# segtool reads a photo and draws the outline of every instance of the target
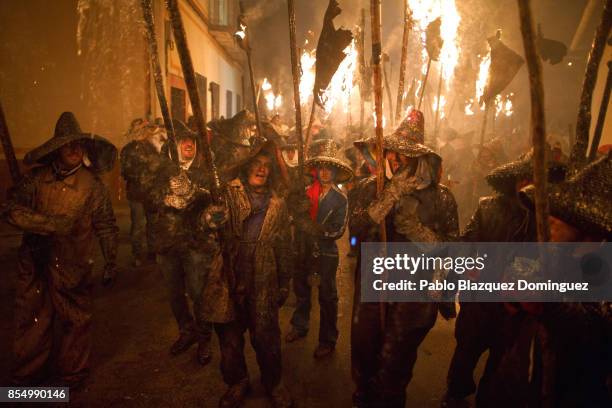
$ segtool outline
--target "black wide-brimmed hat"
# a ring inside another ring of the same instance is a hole
[[[337,144],[332,139],[323,139],[317,142],[319,142],[317,154],[310,157],[305,163],[307,167],[312,168],[320,167],[324,165],[334,167],[336,170],[335,183],[344,183],[348,181],[353,177],[353,173],[349,165],[345,161],[340,158],[340,152]]]
[[[550,187],[548,195],[551,215],[585,232],[595,232],[608,237],[612,236],[612,153],[609,153],[589,165],[573,177],[564,182]],[[526,206],[533,209],[534,205],[535,187],[530,185],[520,192],[520,198]]]
[[[216,119],[208,122],[207,127],[212,131],[214,135],[218,136],[229,143],[245,147],[251,147],[249,128],[256,124],[256,120],[254,114],[247,110],[242,110],[229,119]]]
[[[83,132],[75,116],[72,112],[64,112],[60,116],[56,124],[54,134],[52,137],[40,146],[32,150],[25,155],[23,160],[26,165],[30,166],[36,164],[48,164],[53,158],[53,153],[65,145],[74,141],[82,141],[87,153],[87,157],[91,165],[88,167],[97,172],[102,172],[109,171],[113,166],[117,157],[117,148],[109,141],[101,136],[90,133]]]
[[[190,129],[185,123],[181,121],[176,119],[172,119],[172,123],[177,141],[179,141],[186,138],[190,138],[194,140],[198,139],[197,133]]]
[[[497,167],[490,172],[485,178],[488,184],[496,191],[500,193],[507,193],[514,192],[516,182],[525,179],[531,179],[533,175],[533,148],[531,150],[521,155],[515,160]],[[548,145],[546,151],[548,170],[548,178],[551,183],[558,183],[564,180],[567,171],[567,167],[566,163],[551,160],[552,158],[552,151]]]

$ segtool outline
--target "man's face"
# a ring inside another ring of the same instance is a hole
[[[196,145],[194,140],[190,138],[184,138],[179,142],[179,146],[181,154],[181,157],[186,160],[190,160],[194,158],[196,154]]]
[[[82,143],[79,141],[74,141],[62,146],[59,150],[60,160],[62,167],[67,169],[71,169],[75,167],[81,163],[83,159],[84,153],[84,149]]]
[[[550,238],[551,242],[575,242],[579,240],[579,230],[559,219],[553,216],[549,216]]]
[[[390,166],[394,175],[400,168],[400,167],[408,165],[409,161],[409,158],[405,156],[392,151],[385,151],[385,157],[388,161]]]
[[[322,184],[330,184],[333,182],[334,174],[333,170],[331,167],[327,166],[321,166],[318,171],[319,179]]]
[[[249,168],[248,175],[248,182],[250,186],[255,187],[262,187],[266,185],[270,173],[271,165],[271,160],[269,157],[262,155],[257,155],[252,161]]]

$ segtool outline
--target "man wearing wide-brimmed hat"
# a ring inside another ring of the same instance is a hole
[[[385,165],[386,169],[385,186],[380,198],[376,198],[376,178],[372,177],[362,181],[355,189],[356,202],[352,203],[350,211],[350,224],[359,242],[379,242],[379,224],[385,222],[388,242],[442,242],[455,240],[458,235],[457,208],[453,195],[446,187],[440,184],[441,158],[433,151],[423,144],[422,115],[413,112],[393,135],[384,138]],[[410,381],[419,346],[435,323],[438,310],[447,318],[452,317],[452,311],[433,301],[425,303],[396,303],[386,304],[361,302],[360,256],[356,268],[356,281],[351,342],[352,368],[356,389],[353,395],[354,406],[363,407],[379,406],[404,408],[406,387]],[[385,309],[385,324],[381,323],[381,307]]]
[[[531,213],[520,203],[518,194],[523,187],[532,183],[533,175],[533,150],[521,155],[515,160],[493,169],[485,178],[487,182],[494,191],[494,195],[480,198],[478,206],[462,234],[461,240],[467,242],[537,242],[535,219]],[[472,375],[481,356],[489,349],[490,356],[487,361],[487,368],[480,383],[486,384],[491,373],[495,372],[495,364],[499,363],[499,355],[504,333],[504,320],[507,314],[502,304],[494,303],[464,302],[464,294],[460,294],[461,307],[458,316],[455,329],[455,336],[457,343],[450,365],[447,380],[447,390],[442,405],[450,407],[466,405],[465,399],[477,389]],[[564,180],[566,169],[564,164],[553,160],[552,149],[547,149],[549,183],[558,183]],[[479,403],[489,405],[487,392],[482,392],[479,388],[476,399]],[[476,277],[472,275],[472,279],[487,280],[487,276]]]
[[[42,145],[26,154],[24,161],[26,165],[36,165],[16,187],[8,201],[5,214],[7,221],[24,232],[19,261],[19,271],[16,286],[15,331],[13,380],[16,384],[33,385],[40,381],[53,345],[58,344],[57,367],[60,383],[76,387],[87,377],[92,342],[91,335],[92,300],[91,294],[95,236],[99,240],[105,262],[103,283],[111,285],[116,273],[117,239],[118,231],[108,191],[97,174],[112,168],[117,154],[116,148],[103,137],[82,132],[74,115],[67,111],[60,116],[56,125],[54,136]],[[60,342],[54,342],[54,329],[61,326]]]
[[[512,305],[519,311],[534,316],[538,324],[537,332],[526,340],[531,343],[521,349],[525,352],[521,359],[530,362],[529,370],[524,370],[518,378],[529,385],[521,390],[506,387],[508,378],[516,378],[518,373],[514,364],[518,359],[515,354],[520,348],[508,348],[500,358],[500,364],[487,385],[493,406],[527,406],[532,401],[536,401],[539,405],[555,407],[609,407],[612,403],[609,385],[610,373],[610,340],[612,332],[612,302],[604,298],[599,302],[521,303]],[[563,246],[564,250],[557,253],[557,261],[580,265],[590,289],[598,280],[600,285],[609,285],[609,267],[605,261],[610,242],[612,235],[612,155],[608,154],[592,163],[567,181],[550,187],[548,194],[550,210],[549,222],[551,242],[589,242],[585,245]],[[529,185],[520,194],[521,201],[533,212],[535,188]]]
[[[249,154],[253,136],[255,132],[256,123],[254,114],[247,110],[242,110],[231,118],[227,119],[216,119],[208,122],[207,126],[212,133],[214,142],[211,145],[215,159],[216,164],[222,177],[224,177],[227,169],[236,165],[236,163],[242,160]]]
[[[273,142],[265,142],[254,147],[250,155],[235,167],[236,178],[229,182],[226,191],[226,205],[211,205],[203,211],[200,218],[203,228],[213,231],[222,231],[226,250],[224,254],[224,266],[235,318],[230,322],[215,325],[221,349],[221,370],[228,389],[219,402],[220,407],[236,407],[241,405],[250,387],[244,352],[244,333],[248,330],[260,370],[263,385],[274,406],[279,407],[292,407],[292,400],[281,381],[281,345],[279,321],[279,309],[288,298],[292,264],[290,251],[289,218],[285,200],[278,194],[279,170]]]
[[[121,150],[120,156],[121,174],[126,182],[126,197],[129,203],[131,224],[130,237],[132,247],[133,265],[137,267],[148,261],[154,260],[153,239],[150,221],[150,211],[146,211],[145,204],[146,193],[144,187],[149,185],[162,161],[161,148],[166,138],[166,134],[163,126],[151,125],[145,119],[139,118],[133,120],[127,135],[131,139]]]
[[[315,358],[321,358],[333,353],[338,335],[337,323],[338,305],[338,298],[336,284],[336,273],[339,261],[336,242],[343,234],[347,224],[348,202],[345,194],[338,187],[338,183],[346,183],[352,178],[352,170],[339,156],[338,148],[333,140],[326,140],[324,146],[320,147],[317,155],[309,158],[305,165],[315,174],[314,182],[307,188],[307,195],[310,200],[310,216],[315,234],[309,237],[307,255],[293,277],[293,285],[297,300],[297,304],[291,322],[293,330],[285,337],[289,343],[306,336],[309,326],[311,303],[311,289],[308,278],[314,275],[319,277],[319,291],[320,317],[319,344],[314,354]]]
[[[179,336],[170,349],[172,355],[181,354],[197,343],[196,360],[202,365],[208,364],[211,360],[210,342],[212,333],[212,322],[221,322],[229,320],[227,308],[222,307],[219,297],[205,295],[205,289],[212,274],[218,273],[222,264],[220,243],[217,235],[199,231],[199,213],[211,203],[210,188],[210,181],[196,132],[191,131],[182,121],[174,120],[173,125],[176,137],[178,156],[178,163],[173,162],[168,156],[156,172],[156,179],[152,186],[147,187],[147,207],[153,211],[152,226],[154,237],[154,248],[157,255],[157,261],[166,285],[170,301],[170,305],[179,329]],[[193,306],[193,314],[189,305],[189,299]]]

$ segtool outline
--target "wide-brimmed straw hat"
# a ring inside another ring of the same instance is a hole
[[[72,112],[64,112],[60,116],[56,124],[54,134],[52,137],[40,146],[32,150],[25,155],[23,160],[25,165],[44,164],[48,164],[53,158],[53,153],[65,145],[74,141],[81,141],[87,153],[87,158],[91,164],[87,166],[95,171],[100,172],[109,171],[113,166],[117,157],[117,149],[112,143],[103,137],[92,133],[86,133],[82,131],[78,122],[75,116]]]
[[[336,169],[335,183],[344,183],[348,181],[353,177],[353,173],[349,165],[345,161],[340,158],[340,152],[337,144],[332,140],[329,139],[319,140],[319,146],[317,154],[310,157],[306,162],[306,166],[310,168],[317,168],[323,166],[330,166]]]
[[[566,181],[550,187],[548,197],[551,215],[585,232],[595,232],[608,237],[612,236],[612,152],[590,164],[577,174]],[[534,209],[535,186],[528,186],[520,192],[521,201],[528,207]]]

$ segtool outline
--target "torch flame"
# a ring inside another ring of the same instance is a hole
[[[474,105],[474,99],[470,99],[465,102],[466,104],[464,110],[465,115],[469,116],[473,116],[475,113],[473,109]]]
[[[515,94],[511,93],[502,97],[501,95],[497,95],[495,99],[496,117],[502,114],[507,117],[512,116],[514,112],[513,109],[513,103],[511,99]]]
[[[447,101],[446,102],[446,97],[443,95],[440,96],[439,113],[439,119],[444,119],[445,115],[444,109]],[[436,96],[435,95],[432,106],[434,113],[438,108],[438,97]]]
[[[476,84],[476,99],[477,103],[480,103],[480,100],[484,94],[484,90],[487,84],[491,59],[490,50],[487,55],[483,57],[480,64],[478,78]],[[484,111],[484,106],[480,109]]]
[[[268,91],[272,89],[272,85],[270,83],[267,78],[264,78],[264,80],[262,84],[261,89],[264,91]]]
[[[326,89],[321,98],[324,109],[327,115],[331,114],[333,107],[339,102],[343,106],[347,106],[349,101],[354,77],[357,67],[357,59],[358,55],[355,43],[353,40],[350,45],[343,51],[346,56],[339,66]]]
[[[442,68],[442,75],[445,81],[446,88],[450,89],[452,77],[458,62],[460,50],[457,37],[459,24],[461,19],[457,9],[455,0],[409,0],[409,4],[412,14],[412,18],[415,23],[415,30],[420,32],[420,36],[423,47],[421,51],[421,72],[425,76],[428,60],[428,55],[425,48],[426,40],[426,30],[428,25],[437,18],[441,18],[440,34],[444,42],[440,54],[440,61]]]
[[[307,105],[312,94],[313,88],[314,88],[315,78],[316,49],[309,51],[304,51],[301,56],[300,61],[302,70],[299,84],[300,100],[301,105]],[[306,39],[306,45],[308,42]]]

